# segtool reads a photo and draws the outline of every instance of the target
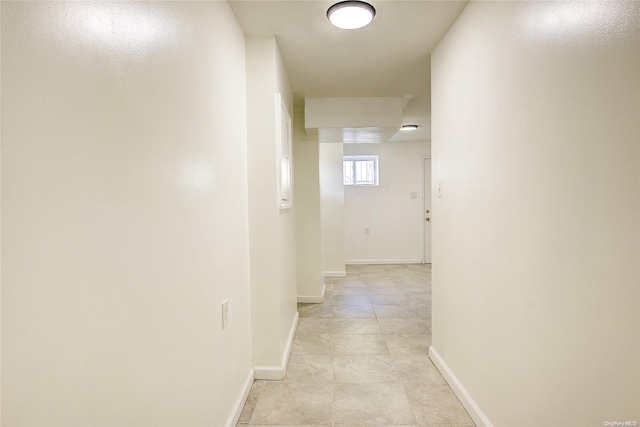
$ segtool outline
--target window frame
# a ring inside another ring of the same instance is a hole
[[[343,156],[343,186],[358,187],[374,187],[379,186],[379,155],[350,155],[348,156]],[[374,175],[373,179],[373,183],[361,181],[356,180],[356,161],[373,161],[374,169],[373,173]],[[351,162],[352,178],[352,183],[347,183],[345,179],[345,174],[344,174],[346,162]]]
[[[292,120],[281,93],[276,93],[275,99],[276,109],[276,126],[277,156],[278,206],[280,210],[293,208],[293,172],[292,129]]]

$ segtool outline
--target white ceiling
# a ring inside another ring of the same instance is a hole
[[[233,0],[229,1],[245,34],[275,34],[297,102],[307,97],[361,97],[414,95],[403,112],[404,124],[419,124],[419,130],[398,132],[389,141],[401,141],[430,140],[430,54],[463,10],[468,1],[429,1],[423,0],[403,1],[399,0],[369,1],[376,9],[376,16],[369,26],[356,30],[342,30],[332,26],[326,17],[326,11],[335,1],[313,0],[291,1]]]

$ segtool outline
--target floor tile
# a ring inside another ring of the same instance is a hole
[[[394,284],[400,288],[404,287],[411,286],[411,287],[420,285],[424,286],[425,285],[424,281],[419,279],[413,278],[410,276],[393,276],[392,275],[391,280]]]
[[[367,264],[365,265],[361,265],[360,272],[361,276],[369,275],[374,274],[382,274],[386,273],[386,271],[384,265]]]
[[[334,383],[379,383],[400,382],[400,381],[394,370],[392,357],[388,356],[369,356],[354,355],[350,356],[334,356],[333,360],[334,378]]]
[[[333,318],[333,334],[381,334],[381,330],[377,319],[373,318]]]
[[[406,297],[402,294],[386,294],[382,295],[378,294],[373,294],[369,296],[371,303],[377,305],[408,305],[408,301]]]
[[[335,295],[333,299],[334,303],[334,306],[355,306],[370,305],[371,303],[369,297],[366,292],[361,294],[355,295]]]
[[[415,310],[411,310],[408,305],[380,305],[372,304],[377,318],[402,318],[417,317],[413,315],[417,312]]]
[[[348,335],[345,334],[341,335],[333,335],[333,355],[373,355],[390,354],[383,335],[379,334],[368,334]]]
[[[265,382],[263,381],[255,381],[252,386],[249,394],[240,416],[237,424],[248,424],[252,416],[259,397],[263,389]]]
[[[366,296],[366,288],[363,286],[343,286],[341,287],[334,287],[333,294],[334,297],[348,295],[354,295],[358,296],[359,295]]]
[[[369,425],[377,423],[382,425],[403,424],[417,424],[402,384],[396,383],[362,383],[358,384],[334,384],[333,418],[335,424],[364,424]]]
[[[276,424],[291,425],[313,425],[332,425],[332,386],[328,384],[318,384],[275,382],[269,382],[265,384],[256,406],[250,424],[255,425],[265,424],[270,425]]]
[[[405,383],[424,383],[434,385],[448,385],[438,370],[427,355],[423,354],[412,354],[408,355],[393,356],[394,366],[398,376]]]
[[[298,311],[300,318],[317,317],[333,317],[333,305],[315,304],[298,304]]]
[[[332,334],[332,328],[333,318],[300,318],[299,321],[296,332],[296,334],[303,334],[307,333],[316,334]]]
[[[401,289],[403,293],[408,294],[415,294],[431,296],[431,291],[432,289],[430,284],[424,283],[419,283],[415,282],[411,284],[396,285]]]
[[[423,335],[425,334],[430,335],[430,328],[429,330],[427,319],[415,318],[378,318],[383,334],[415,335]]]
[[[391,354],[396,356],[405,355],[428,355],[429,347],[431,344],[431,336],[429,335],[408,336],[398,335],[385,335],[385,340],[390,353]]]
[[[431,339],[431,265],[348,265],[346,278],[326,278],[325,302],[321,304],[297,304],[300,317],[284,382],[255,381],[237,425],[241,427],[401,427],[476,427],[428,356]]]
[[[292,346],[291,354],[332,355],[332,334],[296,334]]]
[[[420,309],[428,313],[430,318],[431,314],[431,311],[432,305],[431,301],[424,301],[417,299],[413,299],[411,295],[404,295],[406,296],[409,303],[408,304],[410,308],[415,308]]]
[[[405,271],[409,269],[410,264],[387,264],[383,265],[384,270],[388,272],[397,271]]]
[[[472,420],[462,405],[448,385],[436,386],[425,384],[405,384],[405,389],[417,421],[421,424],[442,425],[474,425]]]
[[[333,308],[333,313],[334,317],[375,317],[375,313],[371,304],[336,304]]]
[[[285,381],[294,382],[304,382],[308,383],[329,382],[333,382],[333,368],[332,357],[328,355],[318,355],[292,354],[290,356],[286,372]]]
[[[366,277],[362,279],[362,281],[368,288],[375,287],[386,287],[395,286],[395,284],[390,278],[372,277]]]
[[[396,286],[372,286],[365,288],[367,289],[367,293],[370,295],[374,294],[379,295],[401,294],[401,293],[400,289]]]
[[[363,286],[364,286],[364,282],[359,276],[355,275],[351,276],[351,275],[345,278],[340,278],[334,279],[333,283],[334,287],[334,291],[340,287]]]

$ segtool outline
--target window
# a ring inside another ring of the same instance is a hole
[[[343,179],[344,185],[355,186],[378,186],[378,156],[373,156],[345,156],[343,160]]]

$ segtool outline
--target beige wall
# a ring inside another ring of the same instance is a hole
[[[320,187],[319,180],[319,151],[317,135],[307,135],[304,128],[304,109],[296,109],[294,115],[295,130],[294,135],[295,168],[294,175],[295,186],[294,191],[294,196],[296,207],[296,226],[297,284],[298,298],[308,302],[320,302],[323,296],[324,282],[322,266],[321,243]]]
[[[2,2],[2,424],[8,426],[186,426],[225,426],[251,370],[245,112],[245,39],[226,2],[162,3]],[[221,330],[221,301],[230,300],[230,324]]]
[[[607,421],[640,421],[640,242],[640,26],[639,2],[471,2],[432,55],[433,181],[443,180],[443,198],[432,198],[439,219],[433,223],[433,347],[494,426],[602,426]]]
[[[360,143],[344,145],[344,155],[377,155],[379,159],[379,186],[368,187],[360,186],[344,186],[345,250],[346,263],[420,263],[423,255],[422,238],[423,158],[430,156],[430,146],[428,142],[394,142],[390,143],[364,144]],[[416,199],[411,199],[411,193],[416,193]],[[369,229],[369,235],[365,235],[365,229]]]
[[[319,169],[321,204],[321,234],[323,269],[324,274],[328,276],[345,276],[345,256],[344,247],[345,243],[344,216],[344,197],[342,163],[343,159],[343,143],[319,143]]]
[[[247,127],[248,145],[249,213],[253,358],[255,366],[272,370],[285,369],[282,365],[288,353],[288,342],[297,312],[296,303],[295,202],[292,209],[279,209],[277,184],[279,174],[277,157],[279,153],[276,138],[276,112],[275,93],[281,93],[288,110],[292,111],[292,93],[274,36],[246,36],[247,66]],[[255,374],[261,377],[260,371]]]

